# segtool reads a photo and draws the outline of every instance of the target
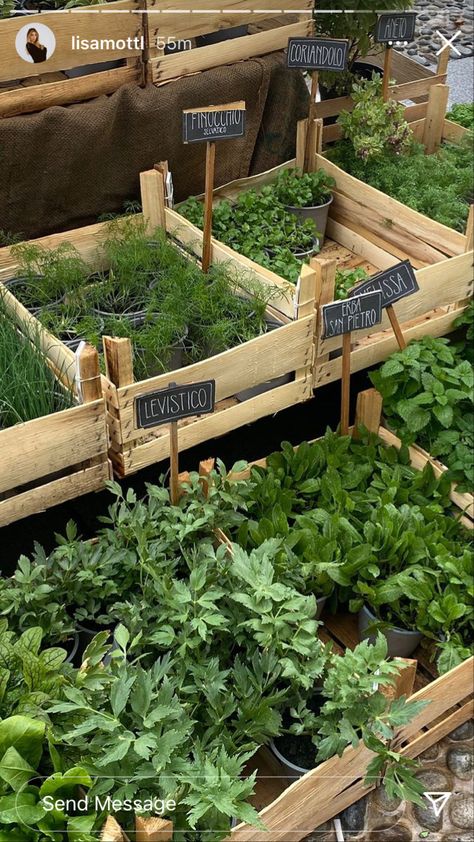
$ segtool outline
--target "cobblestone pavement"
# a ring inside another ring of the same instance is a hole
[[[417,13],[416,35],[415,41],[408,44],[402,51],[425,66],[436,64],[437,58],[436,53],[444,43],[436,33],[436,29],[450,39],[459,30],[460,34],[453,43],[458,52],[451,50],[451,59],[458,59],[474,55],[473,43],[474,0],[416,0],[414,8]]]
[[[412,842],[425,839],[429,842],[474,842],[474,725],[472,721],[468,721],[434,746],[426,750],[419,758],[421,765],[417,774],[428,792],[451,792],[450,796],[440,815],[436,815],[437,810],[428,801],[425,809],[408,803],[389,799],[383,788],[373,791],[339,815],[345,842]],[[305,842],[338,842],[332,821],[328,822],[306,837]]]

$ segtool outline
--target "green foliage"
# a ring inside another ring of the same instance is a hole
[[[470,363],[460,357],[448,339],[426,337],[419,341],[411,343],[405,350],[393,354],[378,370],[371,373],[370,378],[383,397],[385,415],[403,441],[410,444],[416,441],[435,457],[440,457],[449,469],[448,477],[457,484],[460,491],[471,491],[474,486],[474,432],[472,424],[474,375]],[[466,319],[473,317],[470,312]]]
[[[312,220],[300,221],[283,206],[289,204],[300,207],[310,202],[317,204],[323,199],[327,201],[334,182],[322,169],[316,173],[303,175],[296,170],[284,170],[272,185],[265,186],[259,191],[252,189],[240,194],[233,203],[224,199],[215,206],[213,216],[213,233],[215,237],[240,253],[292,282],[297,283],[303,261],[302,254],[317,250],[315,239],[318,235]],[[203,204],[193,196],[179,206],[181,214],[199,228],[203,228]]]
[[[0,229],[0,246],[10,246],[20,242],[23,238],[23,234],[15,234],[11,232],[4,229]],[[0,0],[0,19],[2,16],[2,2],[4,2],[4,8],[8,8],[8,2],[5,7],[5,0]]]
[[[0,292],[0,428],[42,417],[67,408],[73,404],[73,395],[61,386],[49,367],[47,357],[42,347],[39,329],[30,331],[28,339],[19,333],[8,311]]]
[[[353,111],[342,111],[337,121],[341,127],[344,138],[349,141],[356,157],[366,163],[388,156],[401,155],[409,149],[412,139],[412,133],[404,117],[404,106],[393,100],[384,101],[382,97],[382,81],[379,74],[373,73],[372,80],[361,81],[354,84],[351,95],[354,103]]]
[[[0,18],[8,18],[15,7],[15,0],[0,0]],[[0,232],[0,244],[1,242],[1,234],[4,232]],[[6,246],[10,243],[5,243]]]
[[[472,176],[473,164],[472,141],[467,139],[461,144],[444,144],[436,154],[426,155],[422,144],[413,143],[407,153],[400,156],[389,153],[366,162],[356,155],[350,140],[341,140],[329,151],[328,156],[333,162],[355,177],[389,195],[430,218],[463,232],[465,228],[470,203],[473,197],[473,183]]]
[[[335,186],[335,180],[323,170],[319,169],[311,173],[305,173],[297,169],[286,169],[279,174],[273,187],[274,196],[281,204],[300,208],[318,206],[328,202],[332,194],[332,190]]]
[[[336,281],[335,285],[336,293],[336,299],[346,299],[349,293],[354,286],[363,281],[368,279],[368,273],[361,266],[353,269],[349,268],[345,269],[336,268]]]
[[[468,129],[474,129],[474,103],[459,103],[454,105],[450,111],[446,114],[446,118],[451,121],[455,122]]]
[[[454,326],[457,330],[461,330],[464,334],[460,340],[456,342],[455,349],[456,354],[460,359],[464,359],[474,366],[474,301],[471,300],[468,306],[460,316],[454,321]]]
[[[334,14],[315,14],[315,20],[316,32],[320,35],[336,38],[349,40],[349,48],[348,71],[343,73],[337,72],[321,72],[321,81],[325,86],[334,90],[333,96],[349,93],[354,77],[353,64],[375,50],[380,50],[381,46],[375,44],[373,36],[378,14],[385,11],[404,10],[409,9],[413,4],[408,0],[381,0],[364,0],[364,2],[353,2],[348,11],[344,11],[339,0],[328,0],[324,7],[326,11],[334,10]]]
[[[26,279],[25,284],[13,290],[25,306],[41,306],[39,318],[43,325],[63,340],[85,339],[100,349],[102,334],[131,338],[134,356],[134,375],[138,380],[172,369],[177,347],[183,349],[183,364],[196,362],[254,338],[267,331],[266,307],[280,290],[261,283],[251,274],[225,264],[214,265],[206,275],[158,230],[151,239],[136,221],[129,217],[114,220],[107,227],[103,244],[108,270],[92,275],[75,250],[66,243],[50,253],[28,243],[18,246],[19,271]]]

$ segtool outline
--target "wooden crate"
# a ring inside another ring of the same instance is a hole
[[[267,842],[270,832],[272,842],[298,842],[306,837],[312,830],[335,816],[362,797],[374,787],[366,787],[363,783],[366,768],[373,755],[362,743],[355,748],[348,747],[341,757],[332,757],[286,788],[281,779],[268,781],[267,775],[278,776],[279,764],[266,750],[260,750],[255,763],[260,773],[254,802],[266,827],[264,832],[243,823],[232,830],[224,842]],[[416,670],[408,668],[402,672],[398,693],[408,695],[415,701],[430,702],[414,720],[401,728],[393,741],[393,748],[409,757],[414,758],[473,716],[474,670],[474,657],[469,659],[443,676],[437,677],[437,672],[426,651],[420,645],[413,655]],[[359,641],[356,616],[348,614],[331,615],[326,611],[322,617],[323,625],[318,632],[323,642],[332,642],[335,651],[341,652],[346,648],[354,648]],[[356,413],[356,425],[362,423],[370,430],[376,431],[383,442],[398,448],[402,445],[399,439],[379,424],[382,404],[381,397],[373,388],[359,394]],[[431,458],[415,448],[409,448],[412,466],[421,470]],[[249,468],[237,475],[241,479],[250,473],[250,466],[266,467],[266,458],[251,462]],[[455,507],[459,505],[459,496],[452,490],[451,498]],[[210,469],[209,463],[202,463],[199,473],[204,474]],[[466,527],[472,529],[472,520],[460,518]]]
[[[71,388],[78,387],[77,405],[59,412],[0,430],[0,527],[84,494],[102,489],[111,475],[108,458],[108,441],[105,406],[100,383],[97,354],[94,349],[86,348],[78,358],[74,358],[65,366],[58,344],[46,331],[42,331],[41,342],[52,370],[56,372],[58,379]],[[10,314],[26,335],[36,335],[38,324],[4,287],[1,293]]]
[[[285,14],[278,17],[273,0],[262,0],[257,11],[250,0],[221,0],[216,10],[214,0],[200,0],[198,14],[194,0],[176,3],[171,0],[148,0],[145,5],[137,0],[114,0],[114,2],[18,17],[0,21],[0,117],[4,117],[42,110],[53,105],[63,105],[112,93],[124,84],[152,82],[159,85],[187,75],[261,55],[285,48],[289,37],[310,35],[312,25],[312,0],[289,0],[285,4]],[[47,25],[56,36],[56,51],[45,63],[31,64],[20,58],[14,47],[17,32],[26,25],[33,27],[39,24]],[[243,24],[254,24],[251,35],[208,46],[196,47],[196,37]],[[124,49],[76,50],[72,48],[72,36],[86,40],[133,40]],[[123,59],[123,66],[100,72],[96,70],[78,78],[67,78],[64,70]],[[176,44],[183,49],[165,53],[165,46]]]
[[[391,79],[395,80],[395,84],[391,85],[388,90],[391,98],[406,103],[405,112],[405,119],[411,124],[413,129],[417,132],[417,123],[427,116],[429,95],[433,86],[446,83],[449,57],[449,50],[444,50],[439,57],[436,71],[429,70],[407,56],[392,49]],[[337,117],[343,111],[350,111],[353,107],[353,102],[351,96],[345,96],[324,100],[317,103],[314,109],[314,116],[321,119]],[[335,124],[323,126],[323,143],[329,143],[342,138],[341,126]],[[362,60],[367,61],[382,69],[384,64],[384,54],[380,53],[376,55],[371,55]]]
[[[373,787],[364,787],[363,780],[366,769],[373,755],[362,743],[355,748],[348,747],[341,757],[332,757],[289,786],[278,762],[268,749],[262,747],[248,765],[248,772],[259,769],[255,793],[251,800],[266,827],[264,831],[243,823],[235,826],[224,842],[266,842],[271,838],[272,842],[300,842],[317,827],[335,816],[368,793]],[[474,658],[468,660],[441,677],[437,677],[436,671],[425,650],[419,647],[414,654],[415,660],[407,662],[395,689],[395,695],[409,695],[413,701],[425,701],[429,703],[412,722],[400,728],[393,742],[394,749],[413,759],[473,716]],[[336,652],[355,647],[359,640],[356,616],[347,614],[331,615],[325,611],[319,632],[322,642],[331,642]],[[356,423],[363,422],[369,429],[377,430],[382,440],[391,445],[400,446],[400,440],[379,425],[381,405],[380,396],[372,389],[360,394],[358,403]],[[110,824],[103,838],[107,842],[123,842],[123,834],[114,820],[109,820]],[[410,448],[413,466],[421,469],[429,458],[423,459],[415,449]],[[204,476],[211,466],[203,462],[199,471]],[[251,463],[265,468],[266,458]],[[250,473],[248,469],[237,476],[242,478]],[[456,506],[456,496],[451,496]],[[150,840],[163,838],[158,835]]]
[[[306,266],[297,290],[294,286],[276,278],[281,294],[268,309],[270,315],[281,321],[281,327],[225,352],[187,367],[139,382],[134,382],[131,346],[129,340],[108,338],[103,342],[108,374],[102,380],[107,406],[107,417],[110,436],[110,457],[117,475],[123,477],[170,456],[170,428],[167,424],[148,430],[137,428],[134,404],[136,398],[166,387],[173,381],[179,385],[210,379],[216,379],[216,408],[213,415],[189,418],[179,421],[179,443],[181,451],[312,397],[313,360],[315,320],[316,271]],[[175,232],[180,223],[179,216],[164,206],[161,174],[156,171],[142,174],[143,206],[152,231],[162,221],[168,232]],[[71,242],[94,270],[106,268],[104,262],[97,258],[98,241],[106,223],[42,238],[34,242],[51,249],[63,242]],[[236,394],[287,374],[292,375],[292,380],[242,402],[237,401]],[[0,250],[0,281],[16,276],[16,266],[10,248]],[[55,346],[63,367],[69,369],[73,362],[73,353],[55,338]],[[213,257],[241,269],[241,263],[225,251]],[[266,274],[255,272],[263,283],[269,283]],[[140,223],[142,214],[133,217]],[[155,190],[159,182],[162,190]]]
[[[42,110],[53,105],[62,105],[114,92],[125,83],[138,82],[143,78],[142,61],[143,53],[141,41],[123,49],[74,50],[72,46],[73,35],[86,41],[109,39],[117,41],[144,37],[144,15],[137,12],[142,8],[137,0],[115,0],[115,2],[94,6],[52,11],[35,15],[21,16],[0,21],[0,117]],[[25,26],[34,27],[39,24],[48,26],[55,35],[56,43],[55,51],[47,61],[38,64],[28,63],[19,56],[15,47],[16,34]],[[63,71],[123,59],[123,66],[99,72],[92,72],[77,78],[68,78]]]

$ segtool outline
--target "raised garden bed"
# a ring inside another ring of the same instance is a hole
[[[250,273],[250,278],[269,296],[266,311],[266,330],[256,330],[257,337],[240,345],[234,335],[233,347],[176,370],[161,369],[165,373],[135,382],[131,341],[123,333],[117,338],[110,336],[104,339],[105,375],[102,380],[107,406],[107,415],[111,440],[110,455],[118,476],[125,476],[170,455],[169,424],[146,430],[138,427],[134,399],[167,387],[172,381],[179,385],[216,379],[216,411],[213,415],[187,418],[179,423],[181,450],[309,398],[312,394],[312,369],[315,314],[315,272],[306,268],[298,288],[277,279],[275,285],[262,273]],[[108,270],[107,258],[97,247],[97,236],[103,240],[108,224],[100,224],[85,229],[45,238],[37,243],[48,250],[64,243],[70,243],[93,272]],[[216,271],[225,274],[226,269],[240,277],[249,277],[249,269],[224,251],[215,255]],[[5,248],[0,256],[0,277],[6,280],[18,274],[13,253]],[[180,221],[178,215],[165,208],[161,196],[163,217],[170,235]],[[58,340],[56,346],[58,355],[65,366],[69,366],[74,358],[73,351]],[[160,198],[159,192],[154,193],[160,173],[153,171],[143,176],[143,182],[152,184],[152,195]],[[148,203],[149,195],[144,193],[144,206],[147,219],[151,219],[152,212]],[[143,224],[142,215],[137,215],[128,221],[137,228]],[[242,301],[236,298],[235,307],[242,309]],[[175,246],[175,251],[181,261],[186,260]],[[156,219],[150,230],[156,230]]]
[[[101,390],[96,352],[90,348],[84,349],[79,357],[71,357],[66,367],[55,340],[38,326],[28,313],[1,284],[0,294],[14,324],[19,325],[23,335],[17,342],[30,341],[42,349],[45,363],[50,367],[52,376],[49,388],[55,387],[64,397],[64,409],[20,423],[9,421],[12,425],[0,430],[0,447],[2,454],[0,477],[0,527],[86,493],[102,489],[110,475],[105,405]],[[40,384],[29,384],[25,368],[24,390],[40,388]]]

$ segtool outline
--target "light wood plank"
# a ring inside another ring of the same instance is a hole
[[[228,41],[151,60],[150,65],[151,79],[157,85],[184,76],[203,71],[226,64],[231,64],[285,48],[290,37],[304,37],[310,35],[312,27],[311,21],[296,23]]]

